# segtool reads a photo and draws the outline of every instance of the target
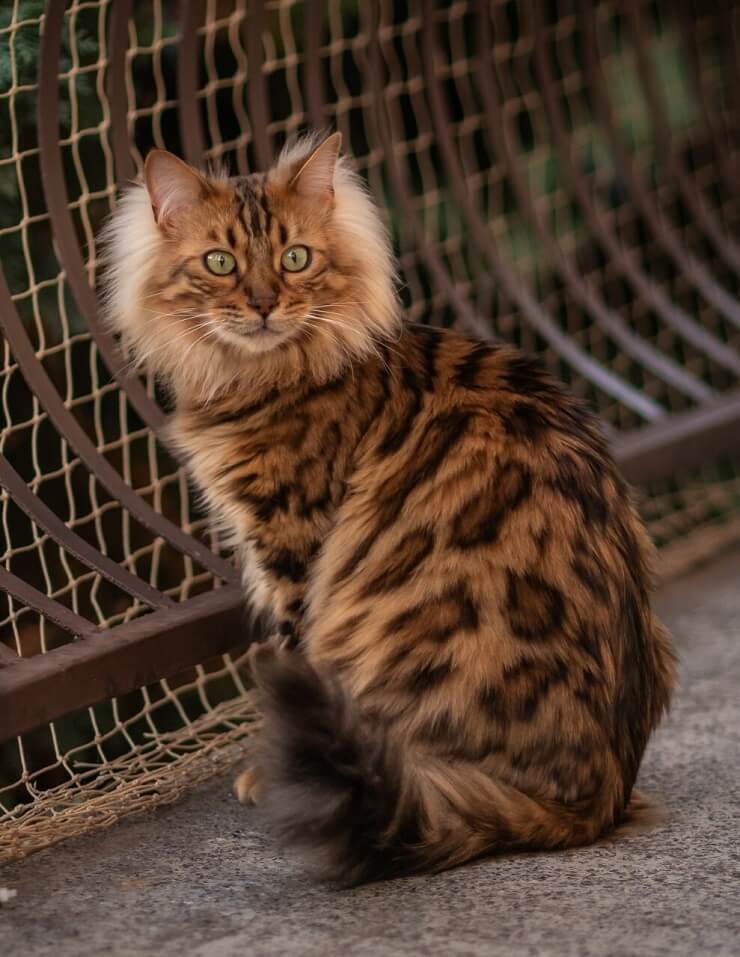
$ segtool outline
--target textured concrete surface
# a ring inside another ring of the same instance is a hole
[[[713,565],[663,591],[658,605],[675,634],[682,658],[682,688],[668,722],[652,741],[643,766],[641,787],[664,801],[668,819],[647,833],[568,853],[529,855],[482,862],[433,878],[412,878],[341,893],[313,883],[256,825],[254,813],[237,806],[226,781],[214,781],[179,805],[43,853],[0,873],[0,885],[17,891],[16,898],[0,907],[0,954],[7,955],[77,957],[155,955],[196,955],[200,957],[378,955],[656,955],[740,955],[738,767],[740,727],[740,551],[719,558]]]

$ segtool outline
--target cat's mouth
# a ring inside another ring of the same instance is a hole
[[[269,349],[290,337],[289,330],[279,327],[270,316],[264,319],[247,322],[229,322],[219,325],[219,331],[223,337],[233,345],[237,345],[250,350],[263,352]]]
[[[280,335],[281,333],[272,326],[264,322],[263,324],[249,328],[239,327],[229,328],[229,331],[234,333],[242,337],[248,338]]]

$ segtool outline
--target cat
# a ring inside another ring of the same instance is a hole
[[[285,149],[271,170],[237,178],[197,171],[166,151],[151,151],[142,178],[124,194],[107,229],[107,318],[137,362],[157,374],[175,399],[170,435],[198,488],[239,549],[249,606],[271,621],[272,639],[253,646],[250,663],[265,714],[257,765],[236,782],[242,799],[260,796],[280,835],[304,849],[327,877],[347,884],[404,874],[437,871],[495,851],[573,847],[591,842],[625,819],[646,740],[668,705],[676,674],[670,638],[650,609],[652,547],[592,414],[553,379],[539,362],[508,346],[474,339],[455,331],[403,322],[389,238],[369,194],[340,151],[341,136],[303,137]]]

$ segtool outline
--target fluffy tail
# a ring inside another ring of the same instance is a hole
[[[452,867],[483,854],[519,848],[542,849],[571,846],[592,842],[604,827],[603,816],[591,801],[567,806],[533,798],[468,766],[428,761],[422,766],[396,745],[387,726],[364,717],[336,680],[313,669],[303,656],[268,643],[253,647],[252,666],[266,716],[260,744],[260,762],[266,786],[265,811],[284,840],[305,850],[325,877],[349,885],[384,878]]]

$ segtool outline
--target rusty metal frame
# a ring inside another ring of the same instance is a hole
[[[212,573],[219,587],[179,604],[87,543],[47,507],[4,457],[0,455],[0,484],[34,523],[58,545],[141,604],[140,617],[104,630],[1,567],[0,587],[75,638],[47,653],[24,659],[0,643],[0,742],[74,711],[131,691],[248,641],[238,572],[230,563],[155,510],[129,486],[97,448],[61,398],[35,352],[0,271],[0,324],[22,375],[53,424],[87,468],[136,520],[165,542]],[[718,395],[695,374],[635,334],[578,272],[575,260],[559,248],[516,165],[511,130],[499,100],[489,6],[481,0],[474,7],[478,46],[472,80],[487,117],[483,132],[495,154],[503,158],[520,209],[537,234],[554,269],[580,307],[602,331],[690,402],[690,410],[674,415],[602,364],[563,332],[496,245],[494,234],[467,188],[463,163],[450,130],[450,116],[438,67],[441,54],[433,0],[419,0],[421,75],[433,134],[451,194],[465,214],[470,244],[522,317],[580,376],[630,409],[646,423],[640,430],[612,437],[614,453],[626,477],[634,483],[649,483],[740,448],[740,390]],[[133,408],[151,429],[161,433],[167,417],[138,379],[127,374],[116,343],[100,323],[68,205],[59,140],[57,76],[67,0],[48,0],[39,59],[38,135],[44,193],[60,259],[72,293],[109,370]],[[532,0],[525,0],[521,10],[531,32],[533,65],[539,80],[553,141],[571,197],[579,206],[593,236],[638,297],[677,335],[733,377],[740,379],[740,355],[668,297],[630,250],[622,246],[597,198],[586,187],[569,148],[566,119],[555,94],[544,9]],[[734,327],[740,330],[740,302],[683,243],[637,170],[615,119],[598,59],[596,13],[590,0],[577,0],[577,14],[586,38],[584,69],[605,135],[631,198],[656,243],[686,277],[698,296]],[[422,224],[401,154],[393,148],[397,132],[384,90],[385,65],[377,3],[363,7],[367,43],[358,54],[375,103],[367,118],[372,137],[382,147],[388,184],[423,260],[431,282],[461,326],[490,338],[490,328],[459,288]],[[644,41],[643,12],[637,0],[622,0],[621,5],[638,57],[639,75],[654,124],[660,158],[675,174],[678,191],[709,242],[730,269],[740,269],[740,248],[724,229],[675,150],[661,116],[660,95]],[[183,153],[191,163],[201,163],[207,146],[198,97],[202,3],[182,0],[180,50],[177,66],[178,115]],[[118,182],[123,184],[136,173],[130,150],[125,76],[128,23],[134,9],[133,0],[113,0],[110,16],[107,91],[111,106],[111,138]],[[241,30],[248,61],[247,95],[254,159],[263,166],[273,157],[263,45],[268,13],[265,0],[253,0]],[[315,127],[323,127],[330,108],[323,82],[325,5],[318,0],[305,0],[305,85],[308,116]],[[698,99],[708,109],[697,49],[693,49],[689,6],[681,2],[681,35],[689,54]],[[738,166],[718,125],[708,118],[708,129],[725,183],[732,184]]]

